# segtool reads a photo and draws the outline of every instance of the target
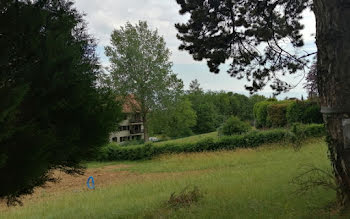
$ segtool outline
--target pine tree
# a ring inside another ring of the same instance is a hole
[[[113,130],[120,119],[121,108],[117,103],[114,96],[109,88],[98,86],[97,82],[101,72],[95,52],[95,42],[86,32],[86,26],[82,16],[73,7],[73,3],[68,0],[43,0],[27,1],[5,0],[0,3],[0,127],[0,173],[1,177],[0,198],[7,198],[8,204],[12,204],[18,201],[21,195],[32,193],[34,188],[53,180],[50,170],[57,169],[73,174],[82,172],[81,161],[93,157],[96,150],[108,140],[109,132]]]

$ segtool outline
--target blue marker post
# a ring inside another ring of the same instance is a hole
[[[94,178],[91,176],[90,176],[87,181],[87,187],[90,189],[95,189],[95,187]],[[90,179],[91,181],[91,185],[93,186],[90,186]]]

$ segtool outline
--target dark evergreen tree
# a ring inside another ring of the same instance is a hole
[[[0,146],[0,173],[1,177],[0,198],[6,198],[9,204],[19,201],[19,197],[24,194],[30,194],[36,186],[42,185],[49,180],[53,180],[50,171],[54,169],[59,169],[71,174],[81,173],[83,169],[80,165],[81,161],[93,157],[96,150],[108,140],[109,132],[113,130],[119,121],[121,108],[108,88],[100,86],[97,82],[101,72],[95,52],[95,42],[86,32],[86,26],[82,16],[73,7],[73,3],[69,0],[1,0],[0,5]]]
[[[175,25],[179,32],[178,37],[182,42],[180,49],[189,51],[196,60],[206,60],[211,71],[218,74],[220,65],[228,60],[232,60],[229,74],[238,78],[246,77],[252,83],[246,88],[251,91],[257,91],[265,86],[268,82],[272,82],[272,87],[278,93],[289,89],[291,86],[279,79],[279,74],[294,73],[304,68],[307,62],[307,57],[313,54],[304,54],[292,53],[285,49],[291,46],[296,48],[301,47],[303,43],[301,31],[303,27],[300,22],[302,18],[302,13],[306,8],[310,8],[314,11],[316,19],[317,66],[317,86],[323,113],[328,115],[324,117],[329,135],[328,140],[329,144],[330,156],[336,177],[341,191],[338,196],[343,205],[350,203],[350,156],[349,147],[344,140],[343,125],[344,120],[350,116],[350,107],[349,103],[350,93],[350,70],[349,66],[350,60],[349,52],[350,48],[350,25],[349,0],[258,0],[254,1],[248,0],[176,0],[181,7],[180,14],[191,14],[188,23]]]

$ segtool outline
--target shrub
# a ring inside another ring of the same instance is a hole
[[[296,101],[294,102],[288,106],[286,115],[287,117],[288,124],[291,125],[294,123],[308,123],[306,124],[315,123],[319,124],[323,123],[323,119],[322,115],[320,111],[320,107],[318,103],[313,101]]]
[[[236,116],[232,116],[227,120],[219,130],[219,135],[231,135],[242,134],[247,132],[251,130],[251,126],[247,123],[242,121],[237,117]]]
[[[104,161],[123,160],[133,160],[148,159],[161,154],[191,152],[211,151],[222,150],[231,150],[237,148],[242,148],[257,147],[264,144],[271,143],[288,142],[297,143],[306,138],[311,137],[320,137],[325,135],[325,129],[323,124],[312,124],[308,125],[298,124],[294,124],[291,130],[283,129],[277,129],[266,131],[253,131],[243,135],[224,136],[216,140],[212,138],[206,138],[197,142],[184,144],[180,143],[171,143],[158,146],[151,143],[149,143],[142,145],[130,146],[126,147],[115,144],[109,144],[101,149],[96,159]]]
[[[315,103],[310,103],[306,108],[303,114],[303,123],[315,123],[319,124],[323,123],[323,117],[321,112],[321,109],[319,105]]]
[[[310,137],[320,137],[325,135],[326,134],[326,130],[323,124],[311,124],[307,125],[299,123],[294,123],[292,126],[291,130],[293,134],[295,134],[298,140],[301,140]]]
[[[305,107],[304,106],[303,101],[296,101],[292,103],[287,107],[287,109],[286,116],[288,124],[299,123],[297,122],[302,122],[303,112]]]
[[[267,114],[266,125],[269,127],[283,127],[287,125],[287,120],[286,116],[287,108],[291,103],[292,102],[276,102],[278,103],[268,105],[267,108]]]
[[[277,101],[271,100],[267,101],[263,101],[258,103],[254,105],[254,117],[256,124],[255,124],[257,128],[267,127],[267,110],[268,106],[272,104]]]
[[[199,191],[198,187],[194,187],[193,190],[190,190],[189,187],[186,187],[186,188],[179,193],[180,194],[172,193],[169,199],[166,203],[166,207],[176,209],[184,207],[189,207],[193,204],[199,201],[199,199],[204,195]]]

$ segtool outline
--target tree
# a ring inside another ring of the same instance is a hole
[[[312,65],[307,75],[306,80],[307,81],[304,85],[304,88],[307,89],[308,93],[308,98],[310,99],[314,99],[312,98],[318,97],[317,79],[317,62],[315,61]]]
[[[197,134],[207,133],[215,131],[216,127],[216,116],[217,116],[214,105],[212,103],[208,102],[203,102],[201,103],[193,106],[193,107],[196,112],[197,117],[197,121],[196,126],[193,127],[193,132]]]
[[[304,45],[301,32],[303,27],[300,22],[302,18],[301,14],[307,7],[314,11],[316,19],[316,41],[318,50],[317,55],[317,84],[323,113],[328,115],[324,117],[329,135],[328,141],[331,159],[335,175],[342,191],[337,195],[342,204],[348,204],[350,200],[350,156],[344,141],[343,128],[343,121],[350,113],[350,107],[347,102],[350,96],[349,58],[350,44],[350,34],[348,21],[350,17],[348,1],[340,0],[282,0],[278,1],[272,0],[261,0],[257,1],[243,0],[238,1],[224,0],[176,0],[181,7],[180,14],[190,13],[190,18],[186,24],[175,24],[179,32],[178,37],[182,42],[180,49],[189,51],[196,60],[206,60],[209,67],[212,72],[218,73],[220,64],[224,63],[228,60],[232,60],[228,73],[235,77],[240,78],[246,77],[252,83],[246,88],[253,92],[262,89],[268,82],[272,82],[271,86],[277,93],[288,90],[291,86],[287,83],[279,79],[279,75],[288,73],[292,74],[304,69],[307,63],[307,58],[315,53],[308,54],[292,53],[285,48],[299,48]]]
[[[146,22],[141,21],[134,26],[129,23],[117,30],[114,30],[111,35],[111,46],[105,47],[105,53],[111,62],[110,71],[116,93],[122,97],[126,97],[132,94],[135,101],[131,104],[134,104],[133,108],[141,113],[144,125],[144,132],[145,140],[148,141],[148,124],[147,117],[152,110],[163,109],[166,102],[173,101],[176,96],[182,92],[183,84],[171,70],[172,64],[169,60],[170,56],[170,52],[166,47],[163,37],[159,36],[157,31],[150,30]]]
[[[171,137],[183,137],[188,136],[193,134],[191,128],[193,128],[196,124],[197,120],[196,112],[193,110],[191,102],[187,99],[185,98],[181,98],[174,106],[170,108],[170,111],[167,117],[167,123],[168,123],[166,131],[167,135]]]
[[[171,137],[184,137],[189,136],[193,134],[192,129],[196,124],[196,118],[197,120],[196,112],[193,110],[191,102],[185,96],[181,96],[176,102],[169,105],[165,109],[153,111],[150,114],[149,119],[149,129],[150,133],[155,134],[162,134]]]
[[[192,93],[202,93],[203,91],[203,90],[200,86],[199,82],[196,78],[195,80],[192,80],[189,86],[189,92]]]
[[[234,116],[231,116],[222,126],[219,130],[219,134],[222,135],[238,135],[243,134],[251,130],[252,128],[248,123],[241,121],[238,117]]]
[[[121,107],[115,102],[115,97],[109,88],[97,86],[97,80],[101,72],[95,52],[95,42],[86,32],[86,26],[82,15],[75,10],[71,1],[59,0],[46,0],[24,1],[6,0],[0,2],[0,99],[0,169],[1,179],[0,198],[7,198],[8,204],[18,203],[20,195],[32,193],[34,188],[52,180],[51,170],[58,169],[73,174],[82,172],[81,161],[92,158],[96,150],[108,141],[109,133],[113,130],[120,119]]]

